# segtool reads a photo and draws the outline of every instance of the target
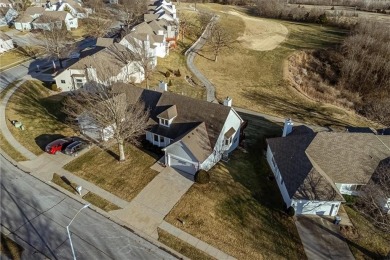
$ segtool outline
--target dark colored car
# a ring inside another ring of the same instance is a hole
[[[66,146],[75,141],[74,140],[73,138],[62,138],[51,142],[45,147],[45,151],[50,154],[56,154],[57,152],[61,152],[62,150],[66,148]]]
[[[84,141],[78,140],[79,141],[75,141],[68,145],[64,151],[64,153],[68,155],[72,155],[77,156],[79,152],[88,147],[89,147],[89,145],[88,143]]]

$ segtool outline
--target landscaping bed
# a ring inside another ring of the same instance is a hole
[[[273,175],[269,169],[263,152],[265,148],[264,137],[280,135],[281,126],[255,116],[243,116],[244,120],[249,120],[249,125],[246,131],[245,149],[240,148],[233,153],[227,163],[221,162],[209,171],[211,178],[210,184],[194,184],[167,216],[165,220],[186,232],[239,259],[305,259],[305,254],[293,220],[284,213],[283,201],[275,181],[268,177]]]
[[[65,119],[65,115],[61,112],[63,96],[59,95],[55,92],[51,91],[44,87],[42,82],[38,81],[25,81],[19,88],[10,98],[6,108],[7,126],[17,141],[19,141],[22,145],[38,156],[44,152],[44,147],[49,143],[54,140],[64,136],[71,136],[77,134],[68,125],[64,123]],[[20,121],[24,125],[25,131],[14,127],[11,123],[12,120]]]
[[[113,146],[109,149],[104,150],[97,147],[93,148],[89,151],[71,162],[64,167],[65,169],[82,178],[93,183],[111,193],[125,200],[130,201],[159,173],[149,168],[157,161],[158,157],[151,153],[146,152],[130,144],[125,144],[125,150],[126,160],[122,162],[118,162],[118,149],[116,145]]]

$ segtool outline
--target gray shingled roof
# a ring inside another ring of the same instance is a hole
[[[0,31],[0,39],[4,41],[11,40],[12,40],[12,38],[3,32]]]
[[[325,132],[315,133],[301,127],[300,131],[293,132],[286,137],[266,139],[270,147],[290,197],[303,198],[307,195],[307,191],[310,186],[306,184],[309,178],[320,178],[324,178],[319,188],[322,191],[317,194],[324,199],[328,198],[325,191],[330,192],[335,183],[364,184],[368,183],[379,163],[385,159],[390,157],[390,136],[382,136],[364,133],[345,133]]]

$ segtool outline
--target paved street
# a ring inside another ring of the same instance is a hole
[[[66,232],[66,227],[76,213],[83,205],[19,170],[7,162],[4,158],[0,156],[1,173],[0,177],[1,193],[1,225],[10,231],[10,235],[17,243],[27,246],[21,259],[42,259],[42,255],[34,251],[38,251],[51,259],[72,259],[71,247]],[[70,227],[72,235],[72,239],[78,259],[176,259],[176,258],[147,241],[92,210],[87,208],[80,213]]]

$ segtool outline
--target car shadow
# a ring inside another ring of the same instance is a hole
[[[60,134],[44,134],[37,136],[35,139],[36,144],[43,150],[41,151],[45,151],[45,147],[48,146],[46,145],[53,141],[62,138],[66,137],[65,136]]]

